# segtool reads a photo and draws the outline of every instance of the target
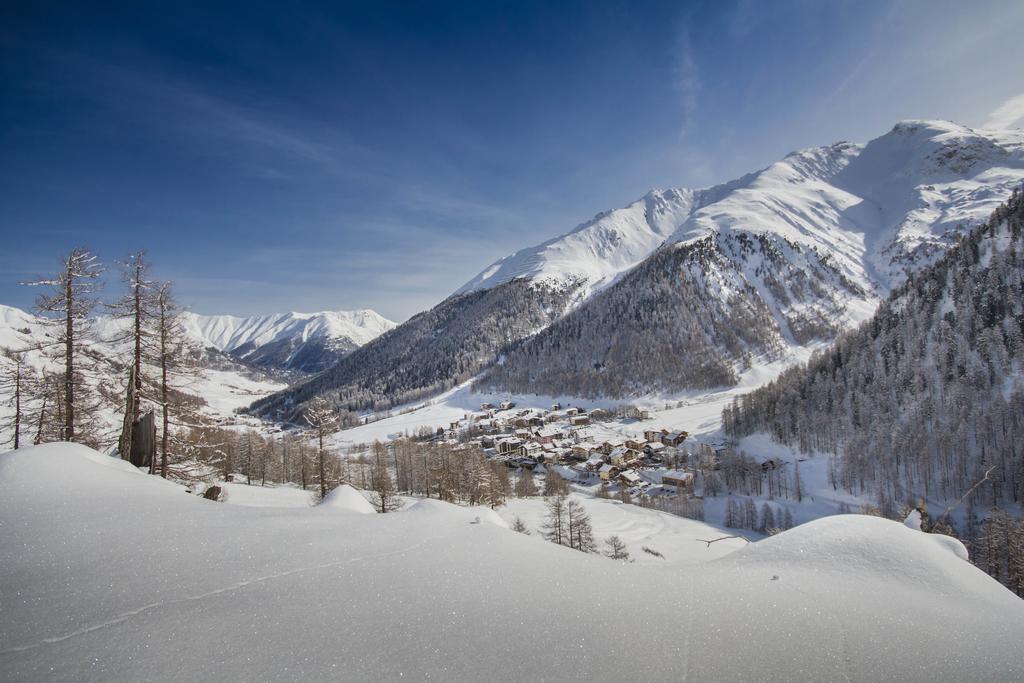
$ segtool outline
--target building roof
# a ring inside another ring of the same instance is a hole
[[[692,472],[680,470],[670,470],[662,473],[662,479],[668,478],[678,480],[692,480],[694,476]]]

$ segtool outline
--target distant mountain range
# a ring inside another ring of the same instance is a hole
[[[712,188],[656,190],[624,208],[604,213],[564,235],[496,261],[431,311],[422,313],[343,358],[337,365],[306,383],[256,403],[256,412],[286,419],[313,395],[329,393],[342,408],[384,407],[419,398],[475,377],[481,387],[501,391],[617,397],[727,385],[754,362],[785,357],[789,348],[830,342],[837,334],[872,315],[880,300],[910,272],[935,261],[968,228],[982,221],[1024,178],[1024,131],[979,130],[944,121],[905,121],[867,144],[839,143],[794,153],[764,169]]]
[[[199,343],[222,352],[243,363],[260,368],[294,370],[306,373],[317,373],[334,365],[339,359],[397,325],[374,311],[365,309],[353,311],[327,311],[315,313],[286,313],[246,317],[223,315],[200,315],[188,312],[183,314],[182,322],[188,335]]]

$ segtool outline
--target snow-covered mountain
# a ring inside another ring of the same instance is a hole
[[[793,347],[825,342],[871,315],[883,295],[904,280],[907,273],[935,261],[965,229],[980,222],[1024,180],[1024,131],[979,131],[947,122],[907,121],[865,145],[841,143],[794,153],[761,171],[715,190],[714,201],[699,202],[655,254],[517,349],[502,364],[491,369],[479,383],[486,389],[593,396],[621,396],[728,385],[757,357],[784,358]]]
[[[395,327],[395,323],[370,310],[330,311],[312,313],[285,313],[261,316],[239,317],[224,315],[200,315],[192,313],[184,313],[182,321],[187,333],[198,342],[228,354],[248,364],[262,367],[298,370],[309,373],[322,371],[335,363],[341,357]]]
[[[486,389],[531,393],[620,396],[731,384],[742,369],[760,357],[783,358],[793,348],[822,344],[871,315],[882,298],[912,270],[935,261],[965,228],[981,221],[1024,180],[1024,131],[979,130],[944,121],[905,121],[865,145],[846,142],[796,152],[761,170],[712,188],[655,190],[627,207],[601,214],[566,234],[494,262],[438,306],[344,360],[328,376],[262,403],[260,410],[291,409],[313,395],[332,390],[349,406],[388,405],[443,389],[489,369],[481,383]],[[473,340],[468,352],[452,341],[457,336]]]
[[[455,295],[491,288],[518,278],[525,278],[555,288],[567,288],[583,283],[578,295],[584,296],[640,262],[669,237],[703,199],[703,191],[681,189],[662,191],[655,190],[626,207],[602,213],[566,234],[535,246],[523,249],[492,264],[456,291]]]

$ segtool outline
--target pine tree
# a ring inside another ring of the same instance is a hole
[[[744,502],[743,517],[743,527],[754,530],[757,529],[758,523],[758,519],[756,505],[752,498],[746,498]]]
[[[35,376],[26,363],[24,352],[7,349],[3,349],[0,355],[0,392],[9,396],[8,404],[11,409],[11,416],[8,424],[11,434],[11,445],[14,450],[19,449],[22,441],[22,433],[30,396],[34,394]]]
[[[802,502],[803,494],[802,482],[800,472],[799,461],[796,459],[794,470],[794,495],[797,501],[798,502]]]
[[[392,476],[387,465],[386,451],[387,447],[382,443],[378,441],[373,444],[373,466],[371,478],[371,486],[376,498],[377,507],[380,513],[385,513],[397,509],[399,505]]]
[[[736,528],[742,526],[741,512],[737,503],[734,498],[729,498],[727,502],[723,524],[728,528]]]
[[[120,334],[108,341],[125,344],[130,348],[131,358],[128,385],[126,391],[126,413],[122,430],[118,443],[118,450],[123,460],[128,460],[132,449],[132,438],[133,426],[141,419],[144,379],[143,353],[152,341],[152,324],[155,318],[154,309],[155,296],[154,283],[149,280],[149,265],[142,251],[129,256],[127,260],[120,264],[122,279],[127,288],[126,293],[109,307],[113,317],[128,323]],[[153,464],[151,460],[150,465],[152,472]]]
[[[760,522],[757,529],[761,533],[770,533],[775,527],[774,513],[769,503],[765,502],[762,506]]]
[[[96,402],[85,380],[85,372],[94,368],[95,363],[89,358],[87,344],[92,335],[90,316],[95,305],[94,298],[101,285],[99,278],[104,270],[96,257],[85,249],[79,247],[63,258],[61,271],[53,278],[41,279],[26,284],[51,288],[51,293],[42,295],[36,301],[36,311],[46,319],[53,330],[52,341],[44,347],[44,352],[64,367],[60,378],[62,393],[59,409],[62,420],[60,439],[67,441],[75,441],[95,445],[95,439],[91,433],[92,417],[96,409]]]
[[[609,559],[626,561],[630,559],[630,555],[626,549],[625,543],[616,535],[612,535],[605,539],[606,550],[605,554]]]
[[[552,467],[548,467],[545,474],[544,483],[544,497],[564,495],[568,494],[568,486],[562,476],[556,471]]]
[[[557,495],[546,500],[547,514],[541,529],[542,536],[549,541],[561,545],[570,545],[570,540],[568,530],[568,525],[566,499],[565,495]]]
[[[530,535],[531,532],[523,521],[518,515],[514,519],[512,527],[511,527],[513,531],[526,535]]]
[[[789,508],[787,507],[784,514],[783,529],[789,529],[793,528],[794,524],[794,520],[791,512]]]
[[[588,553],[597,552],[590,518],[581,503],[573,499],[569,499],[566,508],[566,522],[569,541],[568,545],[574,549]]]
[[[538,492],[534,480],[532,472],[526,468],[521,468],[515,484],[515,492],[517,497],[529,497],[536,496]]]
[[[325,438],[335,431],[338,425],[338,417],[325,398],[318,396],[312,400],[306,409],[304,419],[311,428],[318,440],[318,449],[317,454],[320,494],[320,500],[327,496],[327,482],[326,463],[327,455],[324,445]]]

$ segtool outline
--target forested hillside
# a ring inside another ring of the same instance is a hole
[[[304,384],[255,403],[252,409],[257,413],[287,420],[297,417],[300,405],[317,395],[323,395],[340,410],[379,409],[422,398],[467,381],[527,336],[548,325],[563,312],[573,293],[574,287],[551,288],[521,280],[514,280],[490,289],[471,292],[451,297],[429,311],[420,314],[343,358],[336,366]]]
[[[775,357],[788,342],[798,344],[833,337],[850,298],[869,299],[872,294],[846,278],[817,250],[774,235],[725,230],[689,243],[665,246],[613,285],[513,351],[505,363],[493,367],[476,383],[480,387],[541,394],[622,397],[637,393],[708,388],[736,384],[736,369],[748,366],[753,355]]]
[[[834,485],[858,493],[874,494],[882,511],[891,514],[901,502],[919,496],[936,500],[956,500],[988,472],[988,479],[971,496],[962,534],[969,538],[975,533],[974,508],[1019,506],[1024,492],[1024,197],[1019,190],[983,226],[968,233],[943,259],[915,274],[892,294],[870,321],[841,337],[833,348],[782,374],[775,382],[738,399],[723,415],[725,430],[736,437],[761,431],[804,452],[838,453]]]

